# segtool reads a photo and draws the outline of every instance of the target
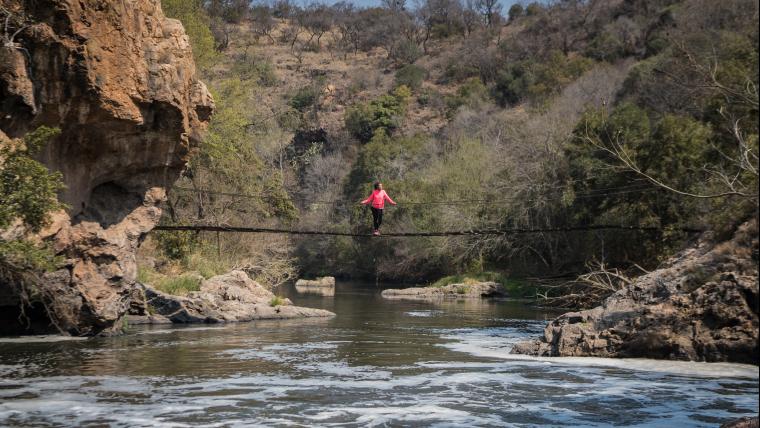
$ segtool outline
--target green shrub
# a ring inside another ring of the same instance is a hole
[[[196,234],[191,231],[156,231],[154,234],[158,247],[167,258],[174,260],[184,260],[194,249],[196,245]]]
[[[422,83],[427,77],[427,70],[422,67],[413,64],[409,64],[396,71],[395,78],[395,85],[400,86],[404,85],[415,91],[421,87]]]
[[[420,58],[423,54],[419,47],[416,43],[406,40],[402,40],[394,46],[390,53],[390,57],[394,60],[400,63],[412,64]]]
[[[400,122],[405,112],[406,104],[409,94],[409,89],[405,86],[400,86],[391,94],[383,95],[367,103],[362,103],[355,105],[347,110],[345,118],[346,129],[354,136],[362,142],[369,142],[375,134],[377,130],[381,129],[390,134],[400,126]]]
[[[544,61],[529,60],[513,63],[499,73],[492,91],[493,98],[502,106],[514,105],[526,99],[539,103],[545,102],[552,96],[556,95],[566,86],[574,81],[593,65],[593,60],[580,56],[566,56],[558,51],[552,51]]]
[[[320,91],[315,85],[310,85],[300,89],[290,98],[289,105],[296,110],[303,112],[314,106],[318,100]]]
[[[0,141],[0,230],[5,229],[20,220],[22,228],[30,232],[37,232],[50,223],[49,213],[64,207],[57,199],[57,195],[64,187],[61,173],[52,173],[43,165],[33,158],[49,140],[59,134],[60,130],[45,127],[41,127],[29,133],[20,141]],[[52,248],[32,242],[21,237],[13,239],[0,239],[0,282],[22,287],[22,294],[29,294],[36,285],[33,279],[35,274],[41,271],[56,269],[60,260],[55,256]]]
[[[278,80],[274,66],[269,61],[258,58],[254,56],[245,56],[234,63],[231,70],[232,74],[238,76],[243,80],[257,80],[262,86],[269,87],[275,86],[278,82]]]
[[[218,56],[216,49],[214,37],[210,27],[211,19],[205,11],[202,0],[161,0],[162,8],[167,17],[174,18],[181,21],[190,41],[194,59],[198,67],[202,70],[208,69]]]
[[[444,287],[453,284],[463,284],[466,286],[481,282],[495,282],[501,284],[509,296],[514,297],[530,297],[535,296],[537,287],[525,281],[511,278],[499,272],[483,271],[485,272],[452,275],[441,278],[428,286],[437,288]]]
[[[508,13],[508,17],[510,22],[515,20],[523,15],[525,11],[522,5],[518,3],[514,3],[509,9]]]
[[[486,87],[479,78],[470,78],[463,83],[457,90],[456,95],[447,96],[445,99],[450,115],[460,107],[464,105],[474,106],[482,101],[486,98],[488,93]]]
[[[185,295],[193,291],[200,291],[201,280],[202,279],[195,275],[181,275],[179,276],[162,278],[151,285],[158,290],[171,295]]]
[[[275,307],[283,305],[285,302],[285,301],[282,297],[278,296],[274,296],[270,301],[269,304],[271,307]]]
[[[541,13],[543,9],[541,5],[537,2],[532,2],[526,7],[525,12],[527,16],[533,16],[537,15]]]

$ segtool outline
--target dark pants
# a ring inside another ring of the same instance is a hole
[[[373,229],[378,231],[382,223],[383,213],[383,209],[372,207],[371,207],[373,218]]]

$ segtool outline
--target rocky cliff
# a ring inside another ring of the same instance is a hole
[[[512,352],[546,356],[640,357],[703,361],[725,361],[758,364],[758,226],[756,220],[743,225],[731,240],[717,244],[708,237],[703,237],[696,247],[681,252],[661,268],[640,277],[605,300],[601,306],[585,311],[567,313],[550,322],[540,339],[516,345]]]
[[[61,198],[70,209],[55,215],[53,223],[40,237],[52,241],[56,252],[65,259],[64,267],[45,276],[43,285],[54,298],[47,302],[51,321],[70,334],[85,335],[107,331],[126,313],[130,290],[136,278],[135,251],[141,239],[158,223],[166,188],[176,180],[212,113],[214,104],[205,86],[197,78],[189,42],[180,22],[164,17],[159,0],[40,0],[34,1],[0,0],[5,15],[11,15],[11,34],[21,30],[12,39],[6,31],[0,51],[0,130],[13,139],[42,125],[61,128],[60,136],[48,144],[40,160],[53,170],[62,171],[66,188]],[[17,303],[9,293],[0,292],[0,307],[11,308]]]

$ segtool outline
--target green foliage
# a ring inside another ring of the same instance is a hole
[[[495,282],[502,285],[510,297],[531,297],[535,296],[536,286],[525,281],[512,278],[503,273],[490,271],[480,271],[476,272],[451,275],[442,277],[428,286],[438,288],[454,284],[459,284],[470,285],[481,282]],[[459,294],[466,294],[466,289],[464,292]]]
[[[510,22],[522,16],[525,12],[525,11],[522,5],[518,3],[514,3],[509,9],[508,13],[508,17]]]
[[[162,0],[162,8],[167,17],[178,19],[182,23],[189,38],[196,64],[202,71],[209,68],[216,59],[217,55],[215,48],[215,41],[212,33],[210,29],[210,18],[204,9],[202,0]]]
[[[526,7],[525,12],[527,16],[534,16],[539,14],[544,10],[538,2],[532,2]]]
[[[248,198],[244,200],[237,200],[235,205],[263,216],[277,216],[291,220],[297,218],[297,212],[282,184],[281,172],[277,169],[269,169],[261,158],[256,146],[259,136],[251,132],[250,125],[256,121],[249,107],[248,88],[244,82],[234,77],[218,82],[214,94],[218,105],[199,153],[191,162],[191,169],[203,172],[213,190],[256,195],[260,195],[259,199]]]
[[[710,127],[692,118],[669,114],[661,117],[650,116],[646,110],[631,104],[623,104],[608,114],[601,112],[589,112],[575,130],[575,140],[566,148],[570,177],[575,181],[569,188],[572,195],[580,194],[587,195],[582,199],[569,198],[570,210],[577,223],[617,223],[675,227],[694,226],[702,221],[694,200],[654,187],[639,175],[626,167],[605,148],[621,153],[644,173],[657,180],[684,191],[703,192],[706,184],[701,166],[709,161],[710,140],[713,134]],[[653,257],[667,248],[659,246],[656,235],[641,237],[633,244],[627,236],[620,235],[608,241],[608,251],[635,251],[642,256]],[[625,189],[622,191],[611,191],[607,189]],[[638,249],[628,247],[634,244]]]
[[[566,86],[578,78],[593,65],[593,61],[587,58],[578,56],[566,56],[558,51],[552,51],[544,61],[526,60],[511,64],[498,74],[493,90],[493,96],[500,105],[507,106],[516,104],[526,99],[540,103],[546,102],[550,97],[556,95]]]
[[[57,200],[57,193],[63,189],[61,173],[52,173],[43,165],[32,158],[50,138],[57,136],[61,131],[45,127],[41,127],[29,133],[18,147],[14,147],[12,142],[7,146],[0,146],[0,229],[7,228],[17,219],[21,220],[26,228],[33,232],[37,232],[47,224],[49,212],[63,207]]]
[[[390,57],[399,63],[406,64],[411,64],[421,58],[423,53],[417,44],[406,39],[401,39],[391,50]]]
[[[61,173],[52,173],[43,165],[32,158],[52,138],[59,135],[60,130],[45,127],[41,127],[25,135],[24,140],[10,141],[0,141],[0,231],[9,227],[22,226],[21,236],[0,240],[0,282],[5,283],[12,287],[18,287],[18,294],[24,303],[37,298],[37,273],[54,270],[60,265],[60,260],[49,245],[36,243],[26,239],[25,232],[38,232],[49,223],[49,213],[65,207],[57,199],[57,195],[64,187]]]
[[[186,295],[191,292],[200,290],[201,278],[195,275],[179,275],[181,276],[169,277],[164,277],[149,285],[153,286],[156,289],[165,293],[173,295]]]
[[[270,300],[269,304],[271,307],[275,307],[283,305],[285,302],[284,298],[283,298],[279,296],[275,296]]]
[[[320,93],[320,88],[315,85],[309,85],[299,89],[290,99],[288,104],[295,109],[302,112],[307,110],[313,108],[318,101]]]
[[[52,271],[60,265],[61,259],[55,256],[52,248],[47,245],[41,245],[22,239],[8,241],[4,240],[0,240],[0,279],[3,278],[6,269],[10,269],[22,272],[29,272]]]
[[[426,78],[428,74],[426,69],[422,67],[412,64],[408,64],[396,71],[395,78],[395,86],[405,86],[416,92],[421,87],[422,83]]]
[[[190,231],[156,231],[154,235],[159,248],[166,257],[172,260],[184,260],[193,250],[197,241],[196,234]]]
[[[472,107],[486,99],[488,94],[487,88],[485,86],[479,78],[470,78],[465,81],[457,90],[456,94],[445,97],[445,101],[450,115],[454,113],[458,108],[465,105]]]
[[[367,103],[361,103],[352,107],[347,110],[345,118],[346,129],[355,137],[365,143],[370,141],[376,133],[380,130],[384,133],[391,134],[399,127],[406,109],[406,105],[410,94],[409,88],[402,85],[395,89],[392,94],[383,95]]]
[[[382,130],[375,133],[371,140],[361,148],[358,158],[349,176],[347,187],[352,197],[358,197],[364,193],[366,185],[376,180],[384,180],[390,185],[394,184],[394,180],[402,179],[402,170],[399,169],[422,153],[427,141],[425,137],[404,137],[394,138],[389,136]]]
[[[234,62],[231,68],[231,74],[239,77],[243,80],[255,80],[261,85],[267,87],[274,87],[279,81],[274,66],[270,61],[253,56],[246,55]]]
[[[631,52],[627,52],[625,44],[618,34],[606,32],[601,32],[592,39],[585,51],[585,56],[600,61],[607,61],[611,62],[626,56]]]

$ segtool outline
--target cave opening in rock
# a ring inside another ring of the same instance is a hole
[[[83,221],[93,221],[98,223],[104,228],[120,223],[126,216],[143,203],[142,197],[136,193],[128,191],[127,189],[112,181],[97,185],[91,192],[88,202],[84,203],[80,210],[79,214],[75,216],[74,221],[76,223]]]

